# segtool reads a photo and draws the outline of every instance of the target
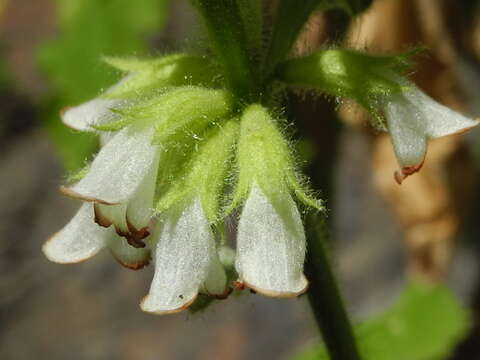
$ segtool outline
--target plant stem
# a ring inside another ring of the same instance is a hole
[[[278,63],[286,58],[290,51],[301,30],[309,18],[312,13],[323,0],[302,0],[300,3],[296,0],[280,0],[276,13],[273,31],[268,49],[264,61],[264,75],[267,77],[271,75]]]
[[[310,287],[308,291],[308,298],[317,323],[321,331],[325,343],[330,356],[331,360],[360,360],[361,358],[356,344],[352,327],[349,320],[331,267],[326,248],[326,243],[328,239],[328,233],[326,221],[323,214],[314,214],[309,217],[307,221],[307,257],[305,267],[305,271],[307,276],[310,281]]]
[[[237,5],[236,0],[191,0],[191,2],[199,11],[206,25],[212,44],[223,67],[227,85],[234,94],[242,100],[251,101],[255,101],[259,96],[258,84],[252,66],[247,44],[247,36],[241,16]]]

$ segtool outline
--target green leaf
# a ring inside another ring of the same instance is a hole
[[[364,360],[440,360],[445,358],[456,344],[467,332],[470,324],[468,312],[459,305],[456,299],[445,286],[415,283],[408,286],[390,310],[356,327],[357,340]],[[295,357],[294,360],[325,360],[329,359],[324,347],[319,345]]]
[[[58,114],[61,107],[75,105],[94,97],[116,80],[118,75],[99,61],[103,55],[131,55],[145,50],[144,34],[158,30],[163,23],[167,0],[57,0],[55,4],[59,20],[59,36],[42,44],[38,50],[39,65],[49,80],[52,92],[46,102],[44,109],[45,128],[51,137],[63,161],[64,166],[68,172],[83,167],[86,156],[90,155],[95,148],[96,141],[94,135],[83,135],[79,137],[61,124]]]

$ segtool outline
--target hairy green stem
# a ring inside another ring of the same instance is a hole
[[[263,71],[266,76],[270,76],[278,63],[287,57],[291,49],[301,30],[309,18],[312,12],[321,4],[322,0],[304,0],[300,1],[294,0],[280,0],[276,13],[273,31],[269,46],[264,62],[264,67]]]
[[[257,77],[253,73],[254,67],[248,49],[248,39],[242,18],[236,0],[191,0],[192,4],[198,9],[205,23],[213,45],[221,64],[223,67],[227,85],[232,92],[238,97],[243,100],[252,101],[256,101],[259,94]]]
[[[305,269],[306,274],[310,282],[310,287],[308,291],[308,298],[318,325],[320,329],[331,360],[360,360],[361,358],[355,340],[354,334],[343,303],[332,269],[327,253],[326,242],[328,239],[328,232],[325,217],[321,214],[314,214],[309,217],[307,223],[307,244],[308,248]]]

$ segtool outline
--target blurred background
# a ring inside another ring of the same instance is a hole
[[[98,140],[63,127],[58,115],[63,107],[77,104],[97,95],[120,76],[100,62],[101,55],[145,55],[201,48],[206,44],[202,28],[185,0],[0,0],[0,360],[46,359],[163,359],[285,359],[320,339],[305,297],[286,300],[271,299],[248,293],[217,302],[201,313],[157,317],[141,313],[137,303],[147,293],[153,272],[150,268],[135,272],[119,267],[107,253],[95,257],[87,262],[72,266],[52,264],[41,255],[41,243],[64,225],[75,212],[78,203],[60,195],[56,190],[68,175],[83,165],[95,150]],[[305,170],[328,203],[335,266],[348,307],[356,323],[389,307],[410,278],[433,282],[445,279],[463,304],[472,307],[473,326],[451,355],[451,359],[480,359],[480,333],[476,322],[480,308],[479,255],[480,167],[480,133],[477,129],[462,137],[450,137],[432,142],[424,169],[398,186],[392,176],[397,167],[388,138],[370,127],[362,110],[349,103],[305,93],[291,93],[286,100],[289,116],[297,122],[298,151],[305,157]],[[428,49],[417,58],[417,68],[411,75],[418,85],[438,101],[471,116],[480,116],[480,33],[479,0],[375,0],[364,14],[352,20],[333,10],[313,17],[296,45],[299,55],[324,47],[341,45],[382,54],[397,53],[421,44]],[[266,2],[267,14],[276,1]]]

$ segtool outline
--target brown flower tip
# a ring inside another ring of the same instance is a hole
[[[136,248],[143,248],[147,245],[142,240],[150,235],[149,228],[145,227],[138,229],[133,225],[129,221],[127,217],[126,221],[128,230],[126,231],[115,225],[115,230],[118,235],[125,238],[130,245]],[[100,226],[108,228],[113,224],[111,220],[107,217],[102,214],[100,207],[96,202],[94,206],[95,222]]]
[[[73,107],[71,106],[65,106],[67,107],[62,107],[64,108],[60,109],[59,113],[61,117],[63,117],[67,111],[71,109]]]
[[[114,258],[119,264],[128,269],[133,270],[139,270],[144,268],[144,267],[149,265],[151,259],[149,255],[144,261],[131,262],[127,262],[123,261],[112,253],[112,254]]]
[[[149,235],[149,234],[148,230],[141,229],[140,231],[136,232],[126,232],[117,227],[115,227],[116,232],[119,236],[124,237],[127,241],[129,245],[135,248],[145,248],[146,246],[145,242],[143,240],[145,237]]]
[[[140,305],[143,311],[154,314],[159,315],[165,315],[178,313],[184,310],[185,310],[193,304],[197,298],[198,294],[192,298],[192,299],[185,303],[180,307],[175,309],[169,310],[152,311],[146,310],[142,306],[148,296],[144,297],[140,303]],[[183,294],[182,297],[183,299]]]
[[[403,167],[401,170],[398,170],[394,172],[394,178],[396,182],[400,185],[401,185],[404,180],[409,176],[419,171],[422,167],[424,162],[422,160],[422,162],[416,165]]]
[[[218,300],[222,300],[227,299],[232,292],[233,292],[233,288],[229,287],[226,287],[225,291],[221,294],[216,294],[210,293],[206,291],[202,292],[202,294],[212,297]]]
[[[62,185],[62,186],[59,187],[59,191],[63,194],[69,197],[80,200],[88,202],[92,202],[101,204],[106,205],[116,205],[119,203],[114,203],[108,202],[104,200],[96,198],[83,195],[76,192],[72,190],[72,189]]]
[[[211,295],[215,298],[219,300],[223,300],[228,298],[229,296],[233,291],[233,289],[229,287],[228,286],[223,294],[219,294]]]
[[[144,227],[140,229],[138,229],[130,223],[128,219],[127,220],[127,226],[129,231],[130,232],[120,235],[125,237],[130,245],[136,248],[144,248],[146,245],[144,241],[142,240],[144,239],[150,235],[150,232],[148,227]]]
[[[103,215],[100,208],[96,202],[94,205],[94,219],[97,224],[103,227],[107,228],[111,226],[112,224],[112,222],[108,218]]]
[[[244,290],[246,288],[245,283],[239,280],[236,280],[232,282],[233,289],[234,288],[238,290]]]
[[[41,248],[41,249],[43,253],[49,261],[59,264],[63,264],[67,265],[72,264],[78,264],[84,262],[88,260],[95,255],[101,250],[101,247],[100,247],[90,254],[86,256],[72,260],[70,258],[69,260],[59,259],[58,257],[50,255],[49,246],[50,244],[55,238],[59,233],[60,232],[56,232],[56,233],[49,237],[43,244]]]
[[[268,289],[263,289],[243,281],[244,287],[248,288],[256,293],[262,294],[262,295],[275,298],[289,298],[296,297],[306,292],[308,288],[308,281],[306,284],[304,288],[297,292],[284,292],[276,291]]]

